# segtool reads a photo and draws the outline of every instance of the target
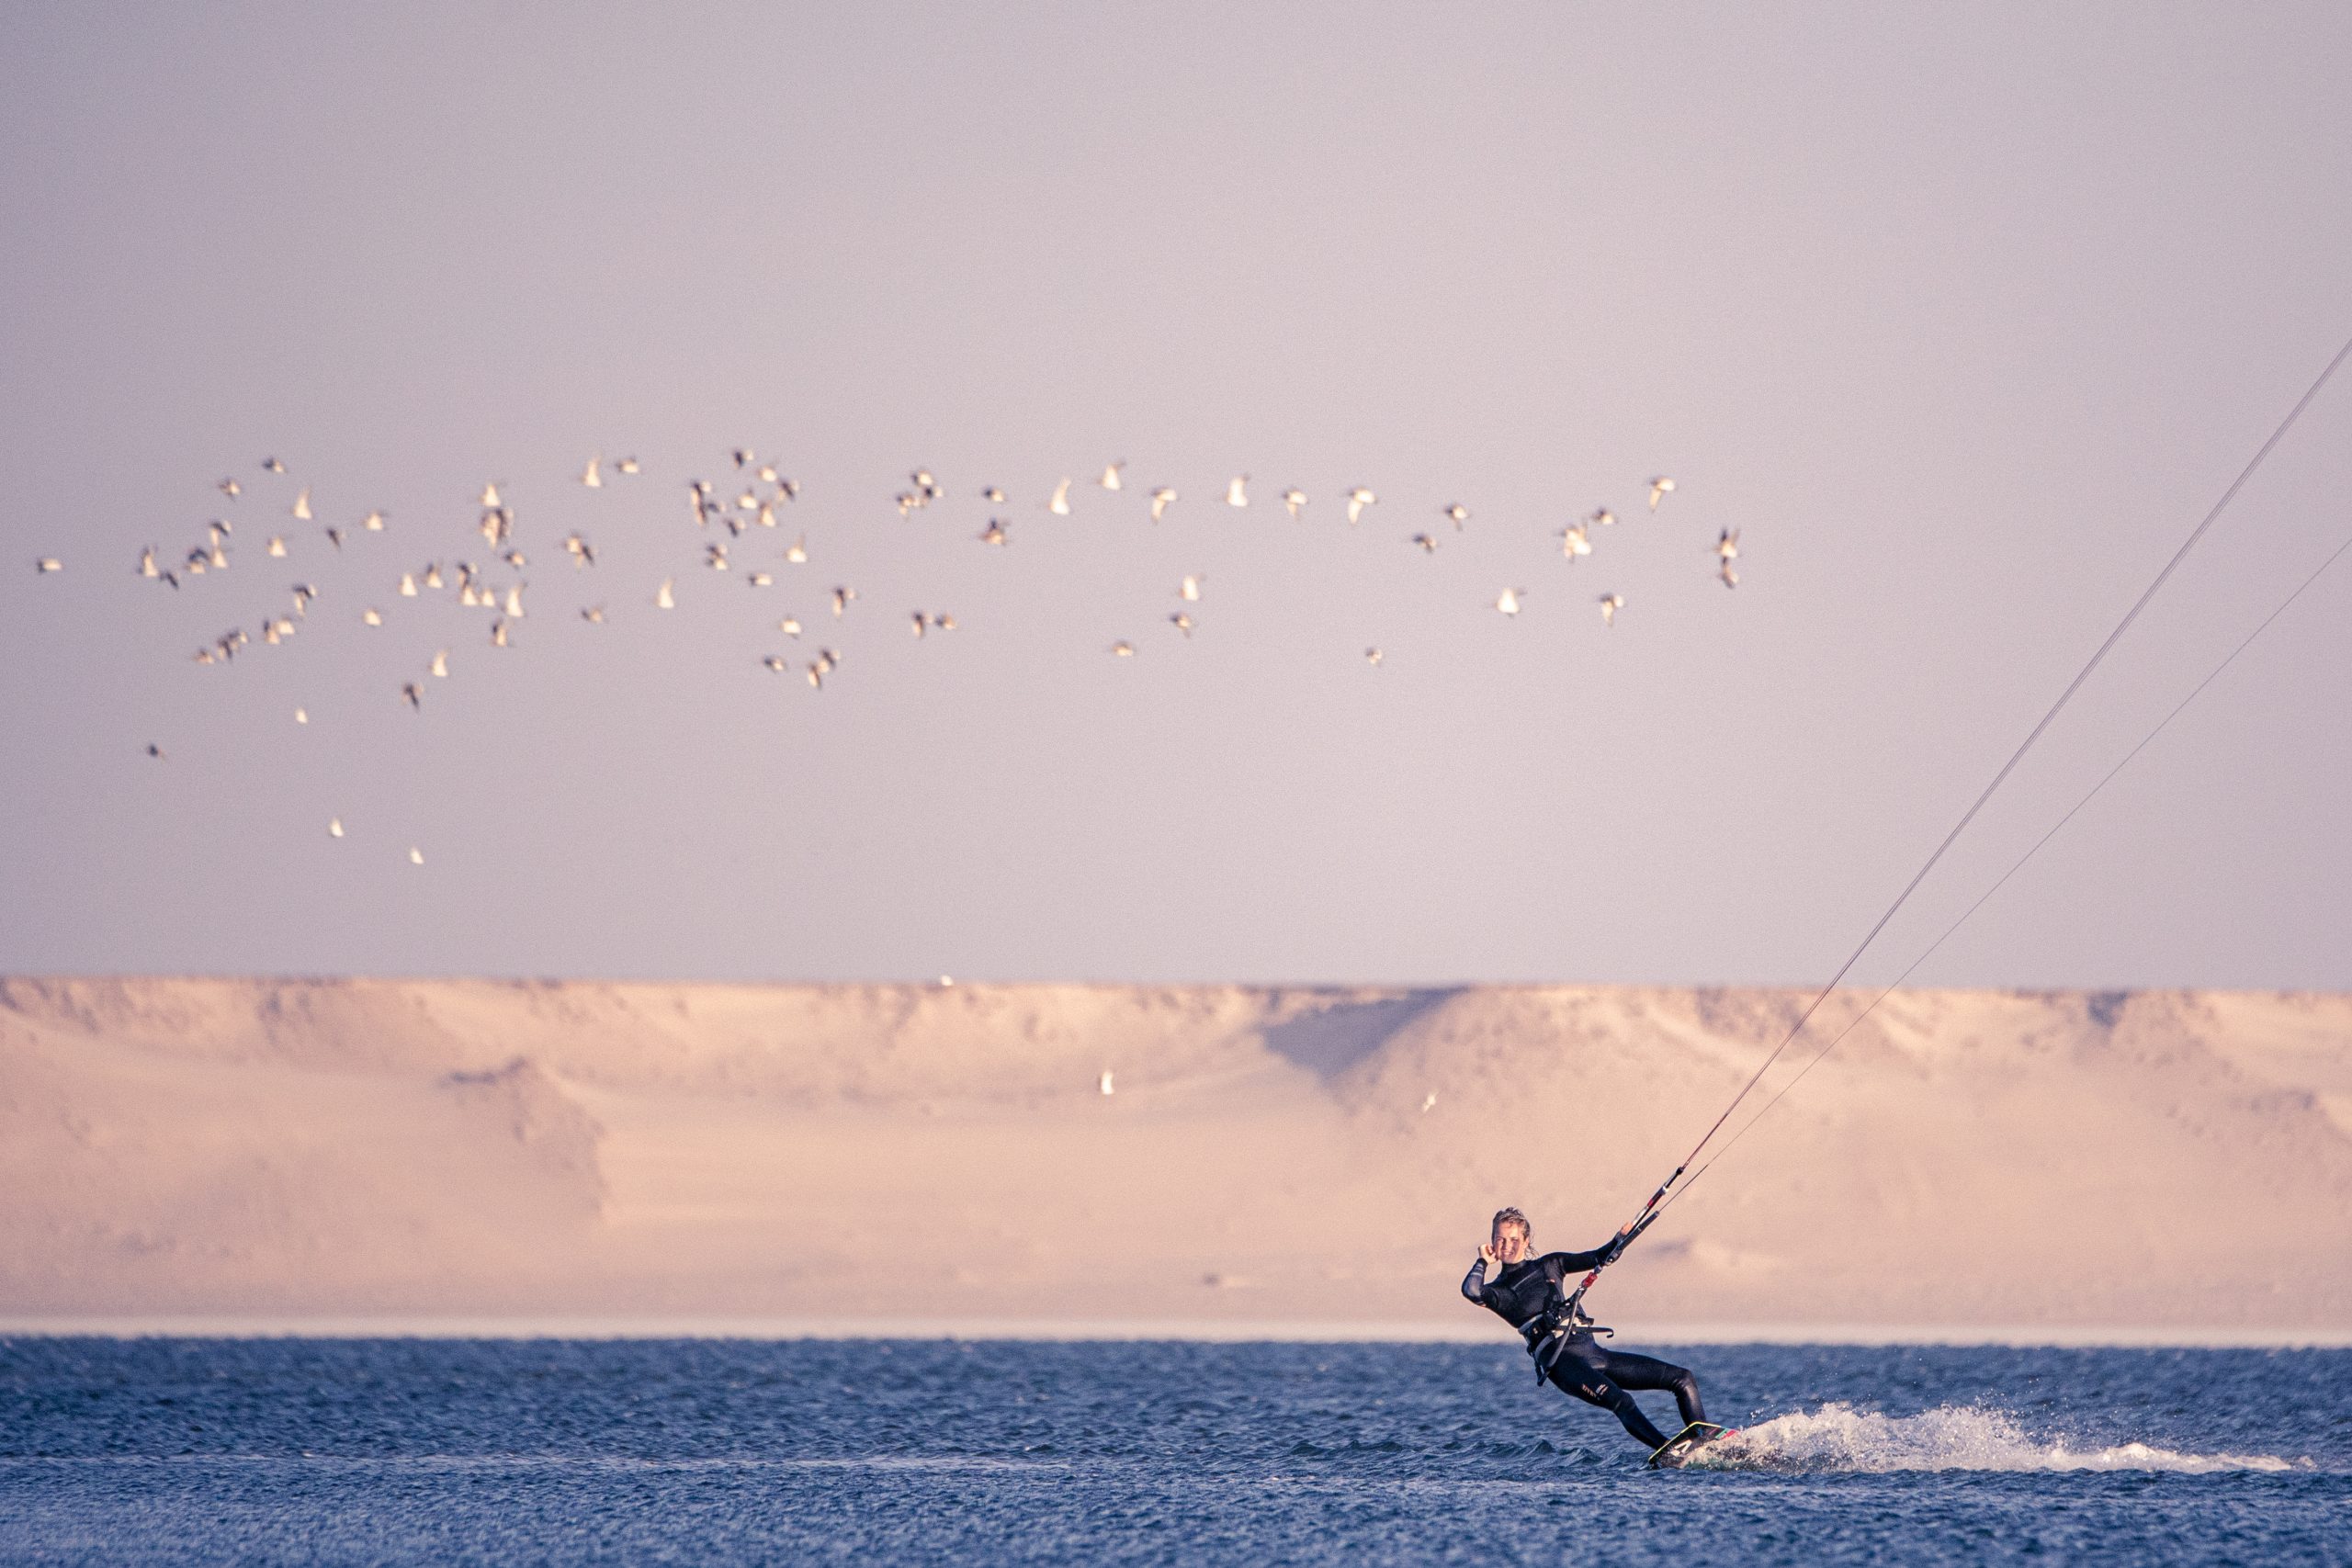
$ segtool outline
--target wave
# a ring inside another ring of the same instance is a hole
[[[1973,1406],[1945,1406],[1905,1417],[1861,1412],[1844,1403],[1831,1403],[1814,1411],[1773,1417],[1699,1450],[1688,1468],[1882,1472],[1914,1471],[2136,1471],[2193,1473],[2301,1469],[2301,1463],[2275,1456],[2183,1453],[2136,1441],[2094,1450],[2036,1440],[2007,1413]]]

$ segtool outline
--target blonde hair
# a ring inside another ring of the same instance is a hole
[[[1523,1237],[1532,1237],[1532,1226],[1525,1213],[1514,1205],[1498,1210],[1492,1218],[1492,1229],[1498,1231],[1508,1225],[1516,1226]]]

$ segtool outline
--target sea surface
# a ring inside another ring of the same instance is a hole
[[[1610,1416],[1537,1386],[1517,1345],[813,1340],[110,1339],[0,1339],[0,1562],[1487,1562],[1554,1563],[2352,1562],[2352,1350],[2078,1349],[1634,1345],[1697,1370],[1713,1417],[1745,1428],[1702,1468],[1655,1472]],[[1670,1430],[1668,1402],[1644,1396]]]

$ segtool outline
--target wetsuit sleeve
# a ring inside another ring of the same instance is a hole
[[[1557,1252],[1546,1256],[1543,1260],[1545,1264],[1556,1264],[1561,1274],[1585,1272],[1600,1266],[1606,1247],[1588,1252]]]
[[[1480,1258],[1473,1263],[1462,1284],[1462,1294],[1470,1302],[1483,1305],[1486,1302],[1485,1278],[1487,1266],[1484,1258]]]

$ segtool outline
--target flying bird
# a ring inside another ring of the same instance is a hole
[[[1738,530],[1726,528],[1721,531],[1713,550],[1724,561],[1727,562],[1738,557]]]
[[[857,598],[856,590],[844,586],[836,586],[831,592],[831,598],[834,615],[838,619],[842,617],[847,604]]]
[[[1626,603],[1621,594],[1612,592],[1600,596],[1598,601],[1605,626],[1612,626],[1616,614]]]
[[[619,473],[626,475],[637,475],[640,470],[639,462],[633,456],[623,457],[616,466]]]
[[[1612,525],[1617,520],[1613,513],[1605,507],[1595,509],[1587,521],[1595,525],[1604,526]]]
[[[266,553],[272,558],[284,558],[287,554],[286,543],[282,536],[272,536],[266,547]]]
[[[1098,1081],[1099,1094],[1108,1098],[1114,1094],[1114,1073],[1107,1067],[1101,1072]]]
[[[225,478],[218,482],[217,487],[224,495],[233,500],[241,494],[241,485],[232,478]]]
[[[370,626],[381,626],[382,618],[379,611],[373,607],[363,609],[362,619],[363,625]]]
[[[335,549],[339,552],[343,547],[345,536],[339,528],[330,525],[324,530],[325,536]]]
[[[1062,478],[1055,488],[1048,504],[1048,511],[1055,515],[1069,515],[1068,493],[1071,481],[1069,478]]]
[[[777,623],[777,628],[787,636],[797,638],[802,635],[802,625],[796,617],[786,616]]]
[[[1132,658],[1136,650],[1131,642],[1122,640],[1112,645],[1110,651],[1117,658]]]
[[[493,481],[485,484],[479,499],[478,504],[486,509],[499,509],[502,505],[497,486]]]
[[[424,863],[424,859],[419,848],[413,846],[408,851],[408,861],[413,865],[422,866]]]
[[[588,459],[579,482],[585,488],[601,488],[603,484],[600,469],[602,465],[601,455]]]
[[[1194,628],[1194,624],[1189,615],[1183,612],[1177,612],[1170,615],[1167,619],[1189,639]]]
[[[331,818],[328,829],[331,837],[339,839],[345,836],[345,830],[339,817]]]
[[[383,531],[386,525],[386,514],[379,509],[370,513],[363,520],[362,526],[365,531]]]
[[[442,649],[435,653],[431,662],[429,673],[435,678],[447,678],[448,673],[447,660],[447,649]]]
[[[1441,509],[1443,515],[1453,522],[1456,531],[1461,531],[1470,515],[1469,509],[1458,502],[1451,503]]]
[[[658,590],[655,604],[657,608],[667,610],[674,608],[675,604],[673,590],[674,581],[674,578],[665,578]]]
[[[1377,496],[1366,487],[1356,487],[1348,492],[1347,520],[1351,525],[1358,523],[1364,509],[1377,502]]]
[[[1375,646],[1365,649],[1364,657],[1369,664],[1376,666],[1382,663],[1385,656],[1383,650]]]
[[[38,558],[36,565],[37,574],[45,574],[61,572],[62,569],[62,560],[52,556]]]
[[[295,722],[299,725],[307,726],[309,719],[306,708],[298,706],[294,713]]]
[[[1661,475],[1653,478],[1649,482],[1649,509],[1654,512],[1657,509],[1660,501],[1664,495],[1673,492],[1676,488],[1676,481],[1669,477]]]
[[[1237,477],[1229,481],[1226,502],[1228,506],[1244,509],[1249,503],[1246,489],[1250,475],[1245,474]]]
[[[269,457],[263,459],[261,466],[267,471],[281,475],[286,473],[286,468],[280,460],[274,457]]]
[[[418,589],[413,574],[403,573],[401,579],[398,591],[401,597],[418,597]]]
[[[1433,552],[1438,547],[1439,542],[1435,536],[1426,533],[1420,533],[1412,536],[1409,542],[1422,549],[1425,554]]]
[[[155,549],[152,546],[144,548],[141,556],[139,572],[143,577],[153,579],[160,575],[155,560]]]
[[[982,499],[993,504],[1003,504],[1006,500],[1006,493],[1001,487],[991,484],[983,488],[981,492]]]
[[[593,625],[602,625],[605,620],[605,606],[601,604],[594,605],[582,607],[579,614],[583,620]]]
[[[991,519],[987,527],[978,537],[983,543],[997,546],[1005,546],[1009,541],[1009,535],[1001,520]]]
[[[158,745],[153,743],[149,743],[145,749],[145,753],[148,757],[157,760],[164,760],[165,754]]]
[[[299,493],[290,509],[290,515],[298,521],[313,521],[310,502],[310,489],[306,486]]]
[[[1508,588],[1501,592],[1495,603],[1495,608],[1504,615],[1514,616],[1521,613],[1521,595],[1526,591]]]
[[[1103,490],[1114,491],[1124,489],[1122,472],[1126,463],[1123,460],[1108,464],[1097,482]]]
[[[1303,508],[1307,502],[1307,497],[1304,491],[1294,486],[1283,491],[1281,499],[1290,517],[1295,520],[1299,517]]]
[[[1731,561],[1726,559],[1720,564],[1719,578],[1727,588],[1736,588],[1739,581],[1738,575]]]
[[[1178,499],[1178,492],[1171,487],[1162,486],[1155,489],[1150,495],[1151,505],[1150,519],[1156,524],[1161,520],[1167,508]]]
[[[1189,574],[1182,579],[1178,592],[1180,597],[1189,602],[1197,602],[1201,599],[1202,587],[1205,580],[1204,574]]]
[[[1580,557],[1589,556],[1593,552],[1586,525],[1580,524],[1569,525],[1562,530],[1563,553],[1572,564]]]

